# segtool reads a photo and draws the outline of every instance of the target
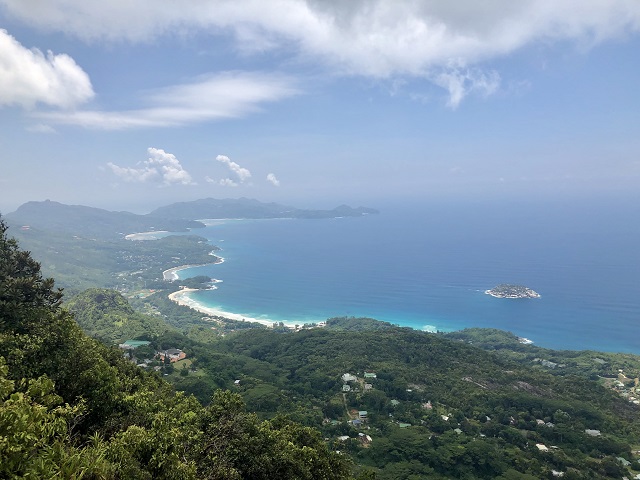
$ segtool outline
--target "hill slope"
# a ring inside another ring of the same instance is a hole
[[[136,312],[122,295],[113,290],[93,288],[85,291],[75,296],[65,304],[85,333],[110,345],[123,342],[128,339],[132,339],[142,335],[159,335],[172,330],[160,316],[146,315]]]

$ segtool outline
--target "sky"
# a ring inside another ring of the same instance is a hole
[[[0,0],[0,212],[8,213],[29,200],[46,200],[144,213],[164,204],[201,198],[247,197],[308,207],[331,208],[342,203],[373,206],[388,198],[479,198],[500,195],[535,199],[550,196],[640,193],[640,2],[636,0],[457,0],[266,0]]]

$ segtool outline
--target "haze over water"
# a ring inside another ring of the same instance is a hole
[[[465,202],[444,204],[376,205],[383,213],[364,217],[317,220],[249,220],[231,221],[194,232],[221,246],[225,263],[180,271],[181,278],[202,274],[223,280],[216,290],[195,293],[190,297],[203,304],[250,317],[297,323],[320,321],[333,316],[366,316],[418,329],[455,330],[468,327],[500,328],[533,340],[537,345],[555,348],[590,349],[639,353],[640,297],[638,287],[640,225],[636,201],[574,201],[566,203]],[[483,291],[503,282],[526,285],[541,294],[541,299],[513,300],[492,298]]]

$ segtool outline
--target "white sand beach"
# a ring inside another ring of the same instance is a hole
[[[172,282],[179,279],[177,272],[185,269],[207,265],[209,264],[194,264],[192,265],[184,265],[171,268],[163,271],[163,279],[166,281],[170,281]],[[224,258],[217,256],[217,260],[212,264],[219,264],[224,262]],[[214,255],[212,251],[211,255]]]
[[[163,230],[159,231],[155,231],[143,232],[129,234],[124,237],[127,240],[137,241],[152,240],[156,240],[164,236],[170,232]]]
[[[206,315],[223,317],[229,319],[239,321],[256,322],[272,328],[274,320],[252,318],[239,314],[225,311],[202,305],[202,304],[190,297],[190,293],[191,293],[199,290],[190,288],[184,288],[180,290],[172,293],[168,297],[168,298],[179,305],[186,306],[191,308]],[[293,328],[295,327],[288,322],[283,322],[288,328]]]

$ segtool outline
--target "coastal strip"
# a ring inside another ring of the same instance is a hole
[[[168,297],[169,299],[179,305],[188,307],[199,312],[209,316],[215,316],[237,321],[243,321],[259,323],[269,327],[272,327],[274,323],[279,323],[266,319],[259,319],[245,316],[240,314],[229,312],[206,306],[190,297],[190,294],[200,290],[191,288],[182,288],[182,289],[172,293]],[[295,328],[288,322],[283,322],[288,328]]]
[[[214,262],[205,264],[200,264],[184,265],[171,268],[163,271],[163,280],[166,281],[172,282],[179,279],[177,272],[187,269],[197,267],[213,264],[219,264],[224,262],[224,258],[216,256],[216,260]]]

